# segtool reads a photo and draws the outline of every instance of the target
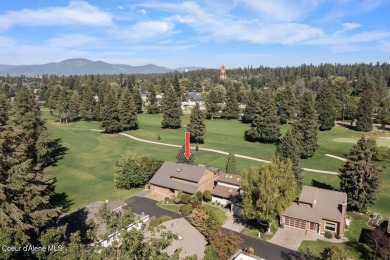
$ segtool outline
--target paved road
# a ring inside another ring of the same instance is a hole
[[[312,259],[306,257],[295,251],[261,240],[256,239],[242,234],[237,232],[232,231],[243,238],[243,243],[239,246],[242,248],[249,247],[253,247],[255,251],[255,254],[267,260],[301,260]],[[134,196],[124,201],[132,208],[132,211],[138,214],[144,213],[147,214],[151,217],[153,216],[160,217],[164,215],[172,216],[170,217],[175,218],[179,218],[183,217],[182,215],[160,208],[156,205],[156,201],[146,198],[138,196]],[[226,231],[230,231],[224,228],[222,228]]]

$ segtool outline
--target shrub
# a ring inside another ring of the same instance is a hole
[[[199,201],[199,200],[196,194],[192,194],[194,195],[191,195],[189,202],[192,203],[198,201]]]
[[[180,208],[180,211],[182,215],[187,216],[191,214],[192,210],[193,209],[191,204],[184,204],[186,205],[182,205]]]
[[[254,248],[250,247],[248,249],[248,255],[250,256],[254,256]]]
[[[193,202],[192,203],[192,208],[195,208],[203,204],[199,201],[195,201]]]
[[[196,144],[195,151],[199,151],[199,147],[198,144]]]
[[[159,134],[157,140],[161,140],[161,138]]]
[[[197,191],[196,194],[196,195],[198,198],[200,202],[203,198],[203,193],[201,191]]]
[[[165,203],[168,203],[169,201],[169,197],[165,197],[164,200]]]
[[[325,231],[325,235],[324,233],[325,238],[329,239],[333,238],[333,234],[331,232],[327,231]]]
[[[336,234],[335,237],[337,239],[341,239],[341,235],[340,234]]]
[[[209,190],[205,190],[203,193],[203,200],[207,202],[211,201],[212,200],[212,196],[210,191]]]
[[[182,202],[181,197],[176,196],[174,199],[174,203],[177,204],[181,202],[181,200]]]
[[[191,198],[191,195],[187,194],[183,194],[183,196],[181,198],[181,202],[185,204],[188,204]]]

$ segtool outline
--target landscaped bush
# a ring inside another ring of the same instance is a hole
[[[335,237],[337,239],[341,239],[341,235],[340,234],[336,234]]]
[[[191,196],[192,195],[187,194],[183,194],[183,196],[181,198],[181,202],[185,204],[188,204],[190,202]]]
[[[333,238],[333,234],[331,232],[327,231],[325,231],[325,235],[324,233],[325,238],[329,239]]]
[[[182,215],[187,216],[191,214],[192,210],[193,209],[191,204],[184,204],[186,205],[182,205],[180,208],[180,211]]]
[[[203,193],[203,200],[207,202],[211,201],[212,200],[212,196],[210,191],[209,190],[205,190]]]
[[[189,203],[190,202],[191,203],[199,201],[199,200],[196,194],[192,194],[194,195],[191,195]]]
[[[203,204],[199,201],[195,201],[193,202],[192,203],[192,208],[195,208]]]
[[[181,203],[181,197],[176,196],[174,199],[174,203],[176,204]]]
[[[165,203],[168,203],[169,201],[169,197],[165,197],[164,200]]]
[[[201,191],[197,191],[196,194],[196,195],[198,198],[200,202],[203,198],[203,193]]]

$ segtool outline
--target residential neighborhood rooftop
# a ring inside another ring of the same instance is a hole
[[[224,198],[228,198],[233,197],[238,195],[239,193],[238,189],[233,188],[220,185],[218,185],[212,190],[211,194],[215,196],[223,197]]]
[[[235,185],[240,186],[241,181],[241,177],[242,176],[228,173],[225,173],[221,172],[217,178],[216,181],[219,182],[223,182],[228,184],[232,184]]]
[[[197,184],[206,171],[207,169],[203,166],[197,166],[179,163],[165,162],[156,173],[150,181],[151,184],[164,186],[165,187],[189,193],[195,193],[197,189]],[[179,180],[185,180],[193,183],[184,183]]]
[[[342,215],[341,208],[342,203],[347,201],[347,193],[329,190],[306,186],[303,186],[300,198],[297,202],[292,203],[292,205],[287,208],[284,215],[302,219],[313,222],[320,223],[321,219],[325,219],[333,221],[340,221]],[[313,205],[305,204],[309,203]]]
[[[196,254],[199,259],[203,259],[205,255],[204,252],[207,242],[201,233],[194,227],[184,218],[177,219],[172,219],[161,224],[167,228],[163,231],[170,231],[180,237],[177,240],[173,241],[171,245],[162,251],[172,255],[177,249],[181,248],[180,259]],[[149,231],[145,233],[145,238],[149,237],[153,234]]]

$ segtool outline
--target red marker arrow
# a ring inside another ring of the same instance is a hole
[[[188,160],[191,154],[190,147],[190,132],[185,132],[185,150],[184,155],[186,158]]]

